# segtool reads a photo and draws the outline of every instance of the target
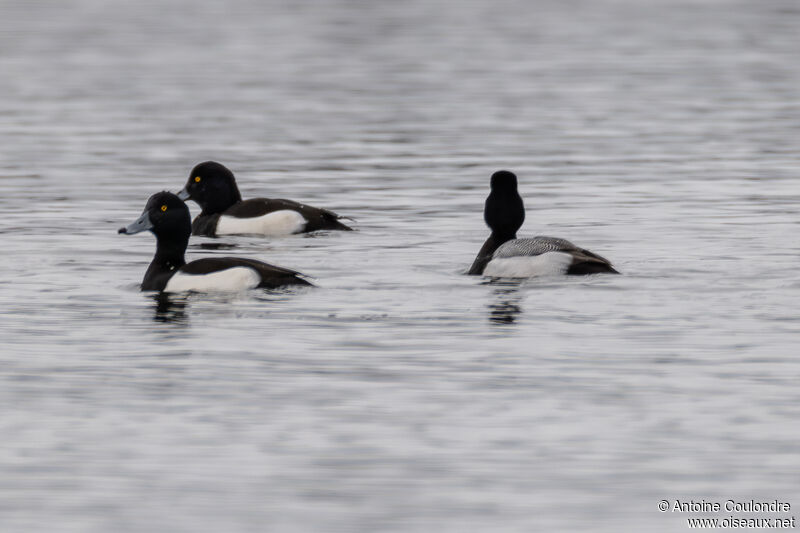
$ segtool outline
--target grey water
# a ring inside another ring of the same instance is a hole
[[[0,22],[0,530],[12,532],[389,531],[393,532],[684,531],[686,514],[658,512],[659,500],[781,500],[800,509],[800,272],[800,31],[800,5],[793,0],[533,0],[368,2],[1,0]],[[290,198],[351,216],[358,231],[271,238],[192,238],[188,259],[222,254],[252,257],[302,271],[314,278],[316,289],[158,298],[137,289],[156,245],[151,235],[121,236],[115,230],[138,217],[150,193],[181,188],[194,164],[213,158],[236,172],[243,195]],[[503,168],[517,172],[528,215],[519,236],[548,235],[565,238],[611,259],[623,275],[496,282],[463,275],[488,234],[481,215],[491,172]]]

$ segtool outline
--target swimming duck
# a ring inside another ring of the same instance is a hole
[[[582,275],[601,273],[619,274],[608,260],[590,251],[579,247],[564,239],[540,236],[530,238],[516,239],[516,233],[523,224],[525,217],[524,205],[517,189],[517,178],[514,173],[503,170],[494,173],[491,177],[490,185],[491,191],[485,203],[484,219],[492,232],[482,247],[468,272],[471,275],[518,278],[555,274]]]
[[[243,200],[237,186],[233,173],[222,164],[212,161],[197,164],[191,172],[186,184],[177,196],[182,200],[192,200],[199,204],[202,210],[192,223],[192,234],[197,235],[212,236],[242,234],[251,234],[269,236],[279,236],[321,230],[353,230],[338,220],[343,217],[331,211],[302,204],[291,200],[259,198]]]
[[[150,197],[141,216],[134,223],[119,229],[117,233],[130,235],[149,230],[157,237],[156,253],[142,281],[141,289],[145,291],[178,292],[191,291],[203,292],[218,291],[236,291],[259,287],[272,288],[288,285],[312,285],[298,272],[251,259],[228,257],[217,257],[205,258],[186,263],[184,256],[191,233],[191,220],[188,208],[178,196],[168,192],[159,192]]]

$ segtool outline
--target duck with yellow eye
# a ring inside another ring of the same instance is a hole
[[[120,229],[117,233],[130,235],[149,230],[157,237],[156,253],[144,276],[141,286],[143,291],[188,292],[238,291],[255,288],[274,288],[290,285],[312,285],[298,272],[251,259],[230,257],[219,257],[205,258],[186,263],[184,256],[191,233],[191,220],[188,208],[180,198],[170,192],[160,192],[150,197],[141,216],[134,222]]]
[[[334,212],[285,199],[254,198],[243,201],[232,172],[222,164],[210,160],[194,167],[183,189],[177,194],[181,200],[194,200],[201,208],[201,212],[192,223],[193,234],[209,236],[246,234],[264,236],[280,236],[324,230],[352,230],[340,221],[343,217]]]

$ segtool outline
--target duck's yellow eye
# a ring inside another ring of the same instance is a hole
[[[200,176],[196,176],[194,179],[195,182],[198,183],[201,181],[201,177]]]
[[[162,205],[160,209],[161,209],[162,212],[165,212],[167,209],[167,205]]]

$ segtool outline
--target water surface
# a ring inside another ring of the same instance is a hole
[[[800,104],[800,8],[791,0],[769,2],[665,0],[400,2],[113,2],[70,0],[0,3],[0,406],[0,530],[33,532],[182,531],[684,531],[684,517],[657,511],[659,499],[779,499],[800,507],[798,476],[800,243],[798,239]],[[137,289],[155,247],[151,235],[118,236],[115,229],[137,218],[150,193],[181,187],[194,163],[218,159],[236,172],[244,196],[289,197],[355,217],[358,231],[264,239],[248,237],[193,238],[188,256],[242,255],[301,270],[315,278],[317,289],[158,299]],[[494,283],[464,275],[487,234],[481,213],[490,174],[501,167],[517,172],[528,215],[520,236],[561,236],[610,258],[625,275]]]

